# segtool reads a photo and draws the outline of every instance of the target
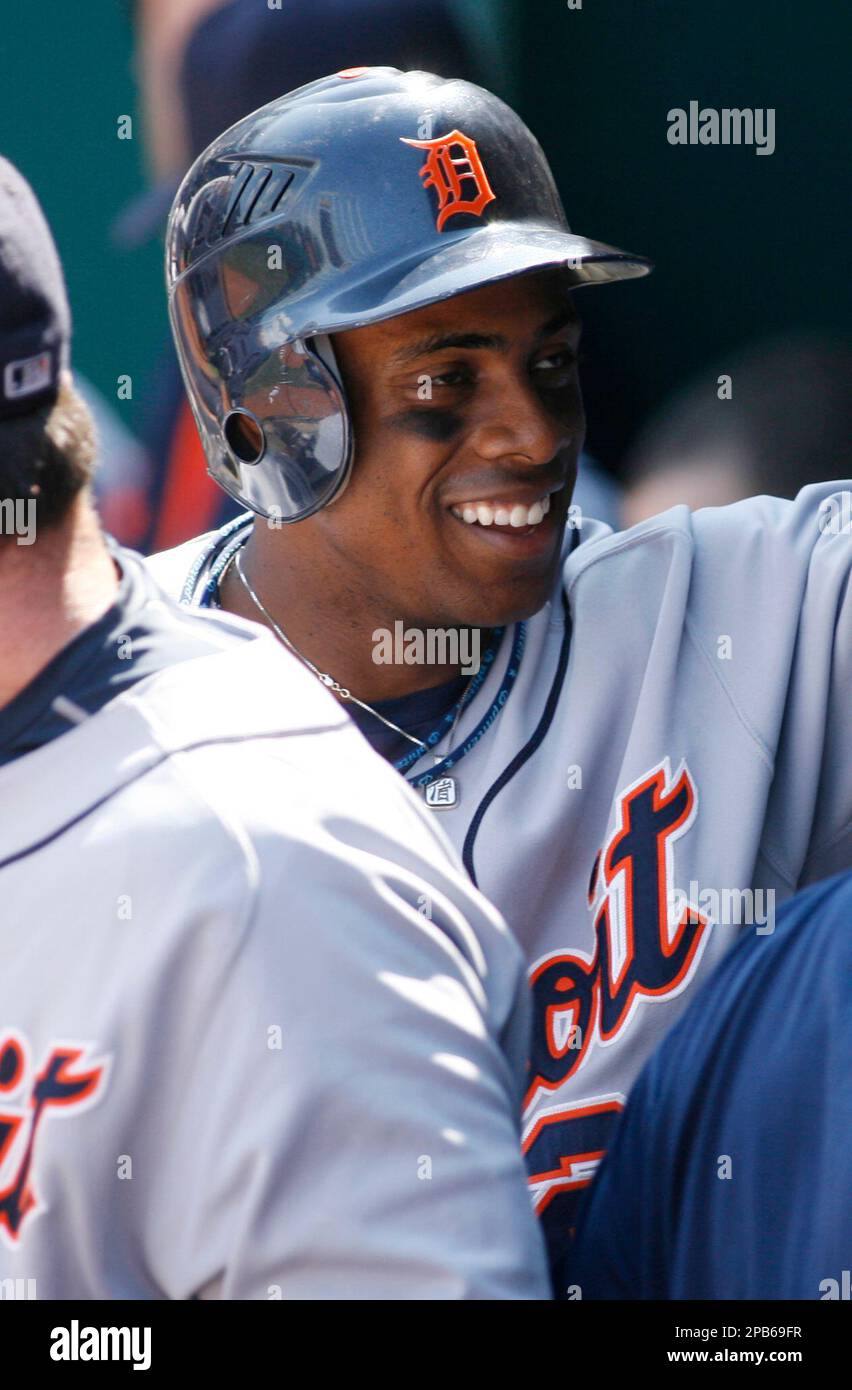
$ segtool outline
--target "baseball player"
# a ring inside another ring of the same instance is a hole
[[[182,370],[212,476],[249,510],[224,528],[150,561],[162,584],[189,606],[222,609],[265,624],[348,709],[366,737],[441,819],[473,879],[506,916],[528,956],[534,1013],[523,1135],[535,1202],[558,1260],[573,1223],[575,1200],[602,1156],[636,1073],[702,979],[743,931],[771,933],[773,905],[852,861],[852,726],[848,718],[852,657],[850,483],[809,486],[792,502],[765,497],[695,514],[679,506],[621,535],[570,509],[584,420],[577,370],[575,289],[646,274],[648,261],[570,231],[542,150],[518,117],[494,96],[465,82],[387,68],[354,68],[308,85],[249,116],[219,137],[190,168],[173,206],[166,246],[170,312]]]
[[[0,1279],[5,1296],[52,1298],[540,1298],[549,1295],[543,1243],[530,1209],[517,1131],[528,1021],[522,957],[506,926],[472,887],[426,809],[372,753],[334,699],[262,629],[222,615],[190,613],[164,597],[137,556],[104,540],[87,486],[94,446],[88,415],[66,380],[70,318],[57,254],[32,191],[6,161],[0,161],[0,719],[0,890],[3,966],[0,976]]]

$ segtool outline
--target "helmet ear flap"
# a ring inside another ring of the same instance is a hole
[[[313,511],[331,504],[339,498],[349,481],[354,455],[354,441],[351,417],[342,376],[329,334],[318,334],[305,340],[305,348],[313,357],[327,376],[327,389],[330,397],[336,400],[342,432],[338,481],[329,495]]]
[[[239,410],[250,411],[263,432],[264,450],[258,461],[236,461],[239,473],[239,496],[250,508],[276,525],[304,520],[337,498],[348,480],[352,454],[351,427],[345,397],[330,342],[325,335],[319,342],[314,338],[287,342],[255,359],[260,362],[254,381],[240,382],[239,400],[235,390],[229,418]],[[254,386],[258,379],[264,379],[260,390]]]
[[[318,334],[307,340],[307,345],[332,375],[339,389],[343,391],[342,378],[329,334]]]
[[[229,315],[219,325],[217,350],[200,341],[198,323],[214,304],[219,283],[218,268],[211,259],[203,274],[191,272],[176,285],[169,305],[172,325],[184,379],[208,463],[208,474],[230,495],[276,526],[305,519],[333,501],[342,491],[348,479],[352,460],[352,430],[342,379],[328,334],[279,341],[264,316],[240,325],[238,334]]]

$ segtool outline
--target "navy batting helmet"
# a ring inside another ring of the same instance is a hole
[[[167,277],[171,321],[188,393],[213,479],[259,515],[292,523],[313,514],[340,493],[352,468],[353,442],[350,417],[328,334],[387,319],[492,282],[545,267],[564,266],[569,284],[577,286],[639,276],[651,269],[647,260],[571,233],[543,151],[519,117],[494,95],[465,81],[380,67],[351,69],[311,83],[248,115],[213,142],[190,168],[175,198],[167,233]]]

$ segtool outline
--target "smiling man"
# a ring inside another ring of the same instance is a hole
[[[584,422],[577,368],[576,288],[646,274],[647,261],[570,232],[543,152],[519,118],[491,94],[463,82],[370,67],[338,73],[273,102],[220,136],[189,170],[171,213],[167,257],[171,315],[182,369],[212,476],[250,510],[225,528],[151,561],[162,583],[187,603],[220,608],[267,624],[342,701],[369,740],[437,811],[475,881],[507,915],[529,959],[535,1011],[524,1134],[533,1190],[558,1270],[579,1193],[593,1175],[638,1070],[701,979],[743,931],[772,932],[767,913],[749,917],[749,903],[787,898],[800,886],[852,863],[852,730],[847,716],[851,661],[849,492],[837,483],[806,489],[794,503],[765,498],[694,515],[681,506],[620,536],[570,509]],[[406,631],[473,630],[482,644],[479,671],[467,676],[452,659],[425,666],[376,660],[377,639],[400,622]]]
[[[439,663],[426,667],[376,662],[374,633],[401,622],[406,630],[491,629],[531,616],[543,606],[553,586],[583,431],[583,414],[577,374],[578,320],[555,271],[472,290],[461,297],[335,336],[334,351],[352,409],[358,461],[345,489],[332,504],[292,528],[256,526],[241,567],[272,614],[287,614],[287,637],[325,672],[366,701],[383,701],[454,681],[457,671]],[[222,576],[218,594],[225,608],[257,620],[258,608],[233,563]],[[366,734],[381,723],[355,705]]]

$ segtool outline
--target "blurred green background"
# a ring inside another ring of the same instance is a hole
[[[65,269],[74,322],[74,362],[131,424],[136,418],[154,357],[167,330],[161,245],[153,242],[129,254],[113,247],[108,229],[124,203],[145,186],[143,145],[132,66],[132,36],[128,9],[114,0],[86,0],[86,5],[69,5],[60,0],[39,0],[38,4],[4,5],[0,47],[3,94],[0,103],[0,152],[17,165],[33,185],[51,225]],[[117,401],[116,377],[127,372],[133,377],[133,400]],[[133,140],[118,140],[118,117],[129,114],[134,117]]]
[[[585,0],[579,11],[558,0],[458,0],[469,31],[499,47],[502,57],[491,61],[494,88],[517,104],[550,156],[571,224],[583,233],[653,256],[658,268],[651,280],[604,289],[581,300],[597,365],[589,405],[591,442],[610,467],[616,467],[628,437],[649,410],[692,369],[766,330],[806,326],[840,333],[850,320],[847,223],[849,214],[848,14],[841,4],[724,0]],[[87,0],[85,6],[44,0],[5,8],[0,46],[4,88],[0,112],[0,148],[32,181],[53,227],[65,266],[76,326],[75,362],[132,425],[143,403],[155,360],[167,337],[160,242],[121,252],[110,242],[109,227],[127,200],[145,185],[143,146],[132,60],[130,6],[110,0]],[[711,106],[775,107],[777,152],[761,158],[750,148],[671,147],[666,141],[666,112],[693,99]],[[133,375],[133,401],[116,402],[116,377]],[[134,139],[117,139],[118,117],[134,117]]]

